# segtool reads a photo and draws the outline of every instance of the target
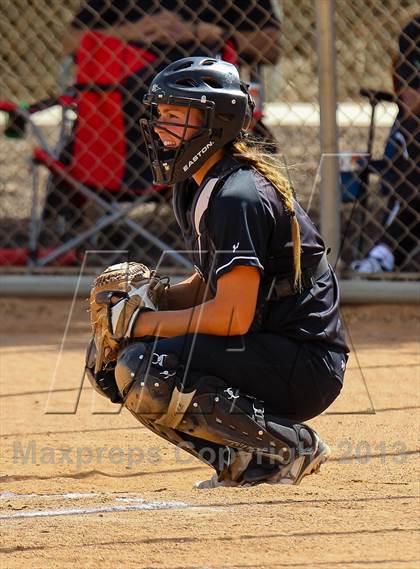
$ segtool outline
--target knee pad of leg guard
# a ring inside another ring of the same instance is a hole
[[[152,421],[166,411],[175,383],[173,378],[160,375],[160,371],[152,364],[153,355],[152,346],[140,342],[131,344],[122,351],[118,359],[115,374],[117,384],[124,401],[124,405],[137,416],[147,416],[147,419]]]
[[[242,394],[235,388],[226,387],[225,383],[217,378],[205,378],[197,388],[191,404],[177,429],[189,433],[197,437],[209,440],[235,448],[265,455],[283,464],[287,463],[303,448],[311,447],[312,438],[308,427],[265,414],[262,402],[252,397]]]
[[[153,351],[153,345],[139,342],[130,345],[124,349],[118,359],[115,374],[118,387],[123,397],[125,406],[137,417],[141,417],[149,422],[155,422],[165,427],[176,428],[184,413],[190,403],[194,393],[186,394],[180,389],[181,381],[177,372],[180,368],[177,356],[173,354],[163,354]]]

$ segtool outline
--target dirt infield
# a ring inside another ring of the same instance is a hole
[[[210,476],[210,470],[188,455],[179,452],[143,428],[125,411],[119,413],[85,383],[78,398],[88,326],[83,302],[76,303],[59,359],[59,352],[71,301],[55,301],[2,299],[1,368],[2,461],[0,515],[3,531],[0,566],[5,569],[118,568],[218,569],[225,568],[411,568],[419,567],[418,514],[418,479],[419,359],[420,314],[414,306],[345,307],[343,314],[354,345],[342,396],[325,414],[311,422],[333,449],[333,456],[318,475],[307,477],[299,487],[279,485],[237,489],[192,490],[194,481]]]

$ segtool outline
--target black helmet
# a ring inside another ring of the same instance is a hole
[[[211,155],[248,129],[252,118],[254,104],[244,83],[240,80],[237,68],[233,65],[221,60],[205,57],[188,57],[170,64],[154,78],[144,99],[144,103],[149,114],[148,118],[140,120],[154,176],[154,183],[171,184],[183,181],[197,172]],[[167,150],[154,130],[156,126],[163,128],[172,124],[158,119],[157,108],[158,104],[171,104],[197,108],[203,110],[203,125],[195,128],[196,132],[190,140],[185,140],[185,134],[188,127],[189,110],[183,124],[184,131],[176,150]]]

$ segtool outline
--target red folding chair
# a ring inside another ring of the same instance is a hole
[[[123,224],[133,233],[162,252],[169,254],[175,263],[184,267],[190,266],[184,255],[171,251],[172,247],[143,226],[129,217],[130,213],[141,204],[166,191],[167,187],[151,185],[150,176],[136,176],[136,167],[128,169],[128,157],[127,118],[124,106],[127,102],[127,81],[145,72],[155,73],[151,66],[156,58],[153,54],[98,31],[89,31],[83,36],[76,58],[77,71],[75,84],[69,94],[24,107],[5,101],[0,101],[0,110],[7,112],[12,120],[7,133],[13,135],[13,129],[23,128],[25,122],[29,123],[38,142],[38,147],[33,150],[32,159],[34,174],[28,253],[28,262],[39,267],[65,259],[69,262],[76,261],[75,251],[83,244],[91,248],[95,236],[116,222]],[[94,204],[96,210],[103,213],[95,219],[89,219],[64,241],[46,251],[40,251],[40,234],[49,215],[55,216],[54,208],[48,214],[46,206],[40,208],[40,194],[37,181],[37,170],[40,165],[47,168],[50,174],[46,192],[46,205],[60,193],[75,211],[88,211],[86,204]],[[35,125],[32,119],[32,114],[56,105],[61,105],[63,118],[58,147],[54,149],[49,146],[40,128]],[[69,140],[65,141],[72,113],[76,115]],[[135,146],[137,141],[131,141]]]

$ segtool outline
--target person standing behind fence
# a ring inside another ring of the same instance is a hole
[[[62,38],[63,54],[68,55],[75,52],[86,29],[95,28],[129,42],[139,42],[165,60],[175,60],[180,55],[189,55],[198,48],[206,55],[215,55],[223,46],[227,39],[234,39],[239,53],[243,57],[259,63],[272,64],[277,63],[280,53],[279,35],[280,23],[270,0],[210,0],[204,3],[199,0],[187,0],[175,11],[172,3],[165,0],[158,2],[151,0],[116,0],[112,2],[105,0],[85,0],[65,31]]]
[[[276,64],[280,55],[280,23],[274,12],[271,0],[210,0],[204,3],[199,0],[188,0],[174,8],[174,3],[164,0],[160,2],[149,0],[85,0],[65,31],[62,39],[63,53],[67,55],[77,51],[81,38],[87,29],[96,29],[142,47],[157,57],[152,66],[148,66],[127,80],[125,87],[128,94],[125,113],[128,122],[126,126],[127,146],[127,171],[131,173],[132,180],[127,185],[139,186],[137,177],[141,176],[143,186],[151,185],[152,176],[147,164],[145,146],[139,143],[141,136],[138,122],[143,112],[142,101],[151,77],[169,63],[185,56],[206,55],[229,57],[229,48],[239,55],[239,60],[254,68],[261,64]]]
[[[398,51],[393,63],[393,82],[399,110],[396,120],[393,126],[386,146],[383,166],[381,170],[381,193],[389,196],[388,206],[390,211],[384,223],[385,233],[370,251],[366,259],[352,262],[352,268],[358,272],[373,273],[394,270],[396,265],[403,270],[408,270],[413,260],[415,266],[420,255],[419,247],[420,233],[420,103],[420,84],[419,80],[420,60],[420,15],[416,15],[401,31],[398,41]]]

